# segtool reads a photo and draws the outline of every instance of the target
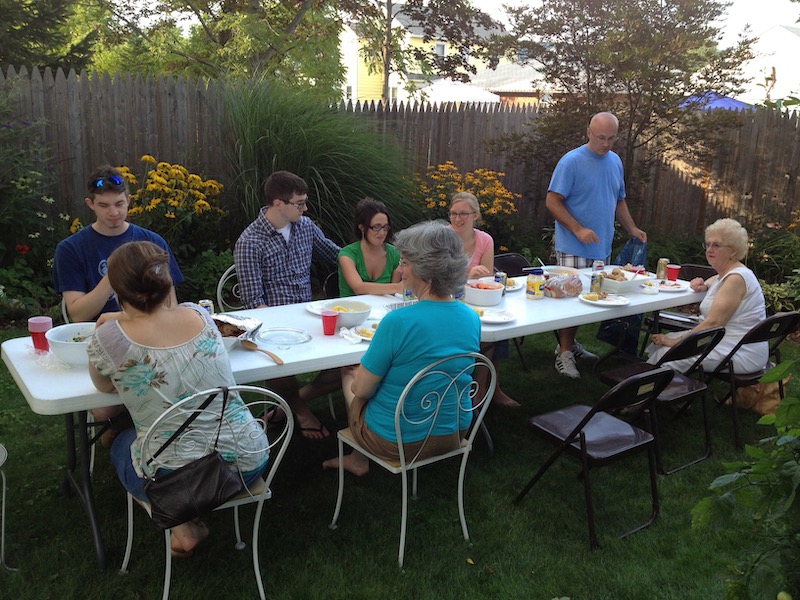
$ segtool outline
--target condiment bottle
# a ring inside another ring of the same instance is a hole
[[[526,289],[526,298],[532,300],[538,300],[544,298],[544,285],[545,281],[543,268],[535,268],[528,274]]]

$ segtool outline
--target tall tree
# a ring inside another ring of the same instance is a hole
[[[10,65],[36,67],[60,67],[81,69],[89,60],[96,33],[90,29],[83,37],[74,38],[68,24],[76,8],[76,0],[0,0],[0,65]]]
[[[626,176],[630,182],[634,156],[652,159],[659,153],[671,150],[687,154],[703,149],[703,142],[711,139],[709,133],[732,115],[722,114],[705,115],[701,112],[713,94],[728,95],[740,92],[743,81],[739,66],[753,55],[750,49],[753,40],[743,37],[731,48],[717,48],[722,32],[715,25],[723,15],[727,4],[717,0],[551,0],[538,7],[509,10],[514,25],[512,35],[494,40],[508,51],[537,65],[557,98],[553,109],[546,112],[521,143],[511,145],[517,156],[535,157],[550,168],[563,152],[585,140],[584,134],[590,115],[603,110],[614,112],[621,121],[620,141],[616,144],[626,166]]]

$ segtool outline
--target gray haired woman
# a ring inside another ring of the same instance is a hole
[[[419,302],[388,313],[383,319],[359,365],[349,369],[343,375],[343,392],[347,406],[349,427],[359,443],[381,458],[398,460],[399,456],[394,426],[394,415],[397,402],[407,382],[419,371],[436,360],[461,353],[479,352],[480,324],[477,314],[468,307],[455,300],[454,296],[465,285],[467,260],[460,239],[444,222],[431,221],[418,224],[400,232],[395,239],[395,245],[401,254],[400,269],[405,286],[417,296]],[[422,455],[427,456],[456,448],[460,442],[459,431],[437,431],[425,444]],[[426,435],[427,427],[404,422],[402,428],[406,452],[415,453]],[[344,458],[346,470],[357,475],[368,473],[369,461],[364,455],[354,452]],[[454,418],[457,407],[454,399],[442,405],[443,418],[449,412]],[[338,457],[323,462],[324,468],[338,468]],[[469,427],[469,415],[462,415],[459,425],[463,431]],[[455,423],[455,419],[442,418],[443,423]]]

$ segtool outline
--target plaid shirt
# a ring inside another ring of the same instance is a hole
[[[316,254],[327,262],[335,265],[340,247],[325,237],[321,229],[305,216],[292,225],[288,244],[280,232],[276,230],[266,218],[266,208],[262,208],[259,217],[244,230],[235,244],[234,255],[240,290],[244,308],[249,309],[263,305],[274,306],[310,301],[312,297],[310,276],[312,256]]]

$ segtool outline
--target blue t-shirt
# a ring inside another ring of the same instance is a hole
[[[598,235],[599,243],[586,244],[579,241],[572,232],[556,221],[555,226],[555,249],[560,252],[590,259],[605,259],[610,255],[614,232],[614,221],[617,202],[625,198],[624,176],[622,163],[618,155],[612,151],[603,156],[596,154],[585,145],[568,152],[560,159],[554,171],[548,190],[564,197],[566,210],[582,225],[591,229]]]
[[[53,269],[54,285],[56,292],[73,291],[87,293],[94,289],[107,273],[107,259],[114,250],[125,243],[135,241],[149,241],[159,246],[170,254],[170,273],[175,285],[181,283],[184,278],[165,240],[159,234],[130,223],[124,234],[116,236],[101,235],[90,226],[85,227],[62,241],[56,246]],[[113,293],[99,314],[109,312],[120,311],[119,306]]]
[[[361,361],[362,366],[373,374],[382,378],[375,395],[369,399],[365,412],[365,421],[370,430],[388,441],[395,442],[394,415],[398,400],[405,386],[416,373],[438,359],[460,353],[480,351],[480,321],[475,311],[459,302],[421,301],[415,304],[389,312],[382,320]],[[454,396],[443,403],[440,415],[432,435],[447,435],[455,432],[456,400]],[[415,427],[402,419],[404,441],[418,441],[426,437],[427,424]],[[459,430],[465,429],[470,425],[472,413],[460,413]],[[469,384],[470,375],[462,375],[463,385]],[[470,363],[466,359],[458,368],[466,367]],[[416,407],[419,403],[407,402],[407,407]]]

